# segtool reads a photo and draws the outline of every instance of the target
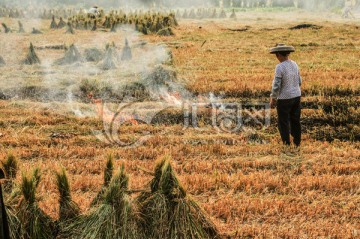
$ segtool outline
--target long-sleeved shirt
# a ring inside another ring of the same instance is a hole
[[[300,87],[302,83],[302,81],[297,64],[291,60],[287,60],[280,63],[276,66],[275,72],[275,76],[272,85],[272,92],[270,96],[275,99],[288,99],[295,98],[301,96],[301,91]]]

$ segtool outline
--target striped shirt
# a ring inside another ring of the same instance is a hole
[[[301,79],[298,66],[294,61],[290,60],[285,61],[280,63],[276,66],[275,73],[275,77],[272,84],[272,90],[271,97],[277,99],[288,99],[295,98],[301,96],[301,92],[300,88],[301,84]]]

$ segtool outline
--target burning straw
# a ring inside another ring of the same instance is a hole
[[[140,195],[138,199],[140,206],[142,215],[144,215],[144,221],[143,225],[144,231],[148,238],[177,238],[192,239],[196,238],[200,239],[209,238],[219,238],[218,232],[214,224],[210,221],[205,213],[200,207],[186,192],[179,182],[170,164],[170,159],[166,157],[158,162],[155,168],[154,177],[150,183],[151,192],[145,192]]]

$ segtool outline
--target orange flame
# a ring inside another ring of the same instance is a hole
[[[182,100],[181,95],[179,92],[172,92],[174,93],[170,93],[162,94],[161,93],[160,98],[164,100],[168,103],[171,104],[180,105],[182,104]]]

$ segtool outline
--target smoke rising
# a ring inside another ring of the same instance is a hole
[[[279,7],[292,7],[310,10],[312,11],[323,10],[330,10],[336,8],[343,8],[346,0],[329,0],[325,1],[317,0],[186,0],[182,1],[168,0],[121,0],[115,1],[99,0],[95,1],[73,0],[28,0],[19,0],[15,1],[7,0],[1,0],[0,5],[4,6],[17,7],[25,9],[30,8],[38,8],[39,5],[42,8],[56,8],[67,7],[81,9],[87,9],[95,5],[96,5],[107,10],[120,8],[125,9],[135,8],[142,9],[148,9],[152,8],[159,9],[165,8],[170,9],[200,7],[217,7],[232,8]],[[355,1],[356,7],[360,5]]]

